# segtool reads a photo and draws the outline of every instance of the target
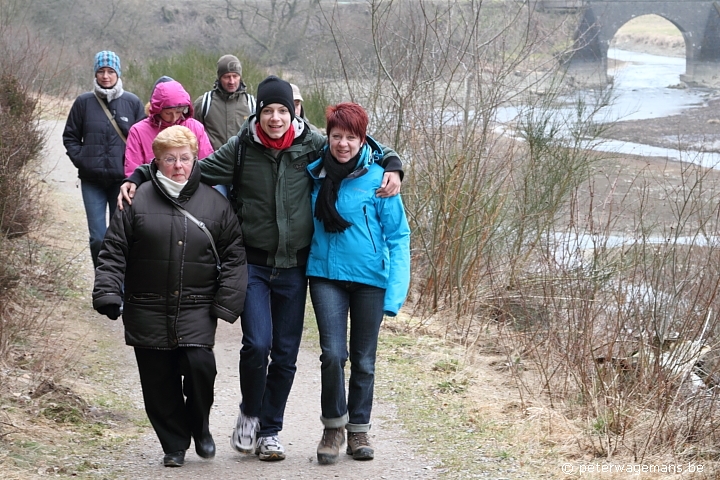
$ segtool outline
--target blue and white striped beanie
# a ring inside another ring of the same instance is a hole
[[[116,72],[119,78],[121,75],[121,67],[120,60],[117,54],[111,51],[102,51],[95,54],[94,69],[95,74],[100,68],[107,67],[112,68]]]

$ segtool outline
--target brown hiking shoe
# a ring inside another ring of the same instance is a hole
[[[338,460],[339,454],[339,450],[345,440],[344,431],[343,426],[338,428],[326,428],[324,429],[322,438],[317,449],[318,464],[335,464]]]
[[[367,432],[348,432],[347,445],[346,453],[353,456],[353,459],[358,460],[372,460],[374,457],[374,451],[370,444]]]

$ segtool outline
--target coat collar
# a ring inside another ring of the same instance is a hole
[[[235,92],[231,93],[224,90],[220,84],[219,80],[216,80],[214,88],[219,97],[225,100],[234,99],[242,95],[246,94],[246,87],[245,83],[241,81],[239,88]]]
[[[201,173],[198,164],[199,160],[196,160],[191,171],[188,181],[180,193],[177,199],[170,197],[157,179],[157,166],[154,160],[151,163],[151,180],[156,191],[164,198],[171,202],[180,204],[181,205],[187,202],[192,197],[199,187],[201,177]]]

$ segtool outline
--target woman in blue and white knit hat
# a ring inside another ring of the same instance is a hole
[[[121,67],[120,60],[117,54],[111,51],[101,51],[96,54],[94,63],[95,83],[95,91],[102,96],[114,96],[112,91],[108,92],[107,90],[120,90],[120,95],[122,94]]]
[[[107,226],[106,216],[108,209],[111,217],[115,210],[117,195],[124,176],[124,159],[126,138],[131,126],[145,117],[142,103],[135,95],[124,90],[121,79],[121,66],[119,56],[111,51],[102,51],[95,54],[93,66],[94,77],[92,89],[77,97],[69,113],[63,136],[63,142],[69,157],[77,169],[88,222],[90,251],[93,262],[97,266],[97,258]]]

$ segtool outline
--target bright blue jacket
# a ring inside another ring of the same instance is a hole
[[[341,233],[327,233],[321,222],[313,216],[314,230],[307,267],[307,275],[336,280],[357,282],[385,289],[384,315],[395,316],[406,298],[410,280],[410,232],[401,197],[380,198],[374,193],[381,185],[384,169],[376,163],[382,156],[382,151],[370,149],[367,142],[361,148],[361,156],[356,170],[343,180],[339,189],[336,206],[339,214],[353,225]],[[312,196],[313,215],[318,192],[325,175],[321,158],[311,163],[307,168],[314,181]]]

